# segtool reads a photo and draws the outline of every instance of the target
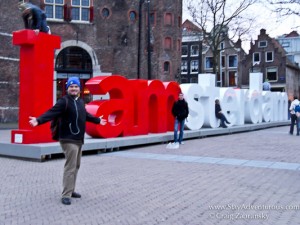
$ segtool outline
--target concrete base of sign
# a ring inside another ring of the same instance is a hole
[[[10,143],[10,138],[11,130],[0,130],[0,155],[8,157],[18,158],[36,161],[44,161],[52,155],[62,153],[61,148],[58,142],[53,143],[31,144],[14,144]],[[94,139],[87,136],[83,147],[83,151],[100,151],[102,152],[118,150],[123,147],[137,146],[151,144],[173,142],[173,132],[168,132],[166,133],[152,134],[135,136],[101,139]],[[236,126],[225,128],[203,128],[193,131],[185,130],[184,139],[200,138],[209,136],[231,134],[241,132],[246,132],[280,126],[286,126],[290,124],[290,121],[283,121],[279,122],[272,122],[256,124],[246,124],[242,126]]]

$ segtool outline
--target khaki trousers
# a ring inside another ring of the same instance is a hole
[[[70,198],[75,189],[77,175],[80,167],[81,157],[82,153],[81,148],[82,148],[82,144],[72,143],[65,143],[60,142],[63,152],[65,156],[66,160],[64,167],[63,180],[63,187],[62,198],[65,197]]]

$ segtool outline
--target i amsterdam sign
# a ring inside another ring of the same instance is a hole
[[[107,125],[103,126],[87,123],[86,133],[95,138],[106,138],[123,136],[144,135],[150,133],[162,133],[173,130],[174,119],[171,113],[172,104],[177,100],[179,92],[183,92],[190,111],[186,124],[187,129],[196,130],[205,127],[215,128],[219,126],[219,122],[215,116],[214,102],[216,98],[220,99],[223,111],[231,123],[230,126],[274,121],[282,121],[287,120],[288,99],[286,93],[262,91],[262,73],[250,74],[250,89],[215,88],[215,75],[209,74],[199,74],[200,84],[179,84],[175,82],[162,82],[158,80],[131,80],[119,75],[93,77],[85,83],[91,94],[98,95],[109,94],[109,100],[95,100],[86,105],[87,111],[96,116],[102,116],[108,120]],[[11,132],[11,142],[22,144],[52,142],[49,123],[36,127],[30,127],[28,120],[29,116],[39,116],[53,106],[53,84],[54,50],[60,48],[60,37],[41,33],[37,35],[31,30],[14,31],[13,38],[13,45],[20,45],[20,98],[19,129]]]

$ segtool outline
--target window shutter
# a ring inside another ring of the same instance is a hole
[[[93,22],[94,18],[94,7],[92,6],[91,5],[89,10],[90,12],[90,20],[89,18],[90,22]]]
[[[67,7],[69,6],[66,4],[64,4],[64,9],[63,7],[64,11],[63,10],[64,14],[64,20],[68,22],[70,22],[72,20],[71,15],[71,7]]]

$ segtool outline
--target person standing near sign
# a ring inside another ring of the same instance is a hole
[[[172,109],[172,113],[175,118],[174,131],[174,142],[175,144],[179,142],[179,144],[184,144],[182,140],[183,140],[183,135],[185,120],[188,116],[189,112],[188,105],[189,104],[185,101],[183,93],[181,93],[180,92],[178,101],[176,101],[173,105]],[[179,139],[178,138],[178,126],[180,126]]]
[[[63,176],[63,189],[61,201],[64,205],[71,205],[71,197],[76,198],[81,198],[80,194],[75,192],[76,179],[80,166],[82,152],[81,150],[84,142],[85,126],[86,121],[98,124],[104,125],[107,123],[106,119],[95,117],[88,113],[85,108],[83,100],[79,97],[80,93],[80,81],[78,77],[70,77],[67,82],[66,86],[67,90],[67,95],[64,97],[59,99],[53,107],[39,117],[29,117],[29,124],[34,127],[50,121],[60,116],[59,133],[59,140],[61,147],[66,159]]]
[[[299,101],[297,96],[294,96],[294,100],[293,100],[289,109],[290,111],[291,117],[291,121],[289,134],[292,135],[293,135],[294,127],[295,124],[297,124],[297,117],[295,111],[295,106],[299,105]]]

